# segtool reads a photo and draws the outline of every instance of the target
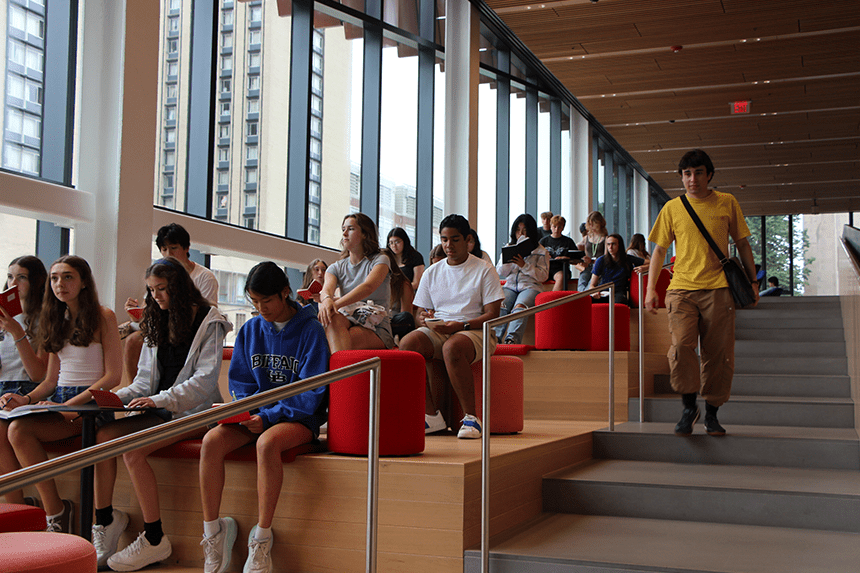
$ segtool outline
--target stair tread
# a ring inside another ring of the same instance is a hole
[[[639,484],[677,488],[683,487],[728,490],[770,491],[825,495],[860,496],[860,477],[856,471],[754,466],[712,465],[663,462],[618,460],[593,460],[551,473],[544,479],[597,481],[621,484]]]
[[[853,400],[849,397],[826,397],[786,396],[754,395],[732,394],[731,399],[725,406],[729,407],[732,402],[785,403],[804,404],[802,403],[821,404],[844,404],[853,405]],[[646,396],[645,400],[670,400],[679,402],[679,414],[680,412],[680,397],[676,394],[657,394],[652,396]],[[636,397],[631,400],[637,400]]]
[[[819,440],[823,439],[854,442],[858,442],[858,432],[853,428],[832,428],[808,427],[774,426],[731,425],[727,430],[727,435],[733,437],[774,438],[797,439],[801,440],[808,439]],[[649,434],[674,435],[675,423],[651,422],[627,422],[615,424],[615,433]],[[701,424],[697,424],[694,432],[703,431]],[[596,431],[604,433],[612,433],[607,429]]]
[[[857,548],[860,543],[860,534],[732,524],[731,525],[624,517],[592,516],[569,514],[545,514],[543,519],[528,529],[491,545],[491,560],[501,558],[533,564],[522,567],[521,571],[576,571],[572,568],[550,567],[553,563],[598,567],[612,565],[635,571],[685,572],[700,571],[730,573],[764,573],[794,571],[809,573],[857,573]],[[466,556],[474,559],[476,551],[469,550]]]

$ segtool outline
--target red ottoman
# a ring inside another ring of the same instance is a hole
[[[46,516],[45,511],[41,508],[28,505],[0,503],[0,532],[44,531],[46,528]]]
[[[491,374],[492,378],[491,389],[491,434],[510,433],[516,433],[523,430],[524,410],[523,381],[523,364],[522,360],[513,356],[504,356],[492,355],[491,360]],[[479,361],[472,364],[472,370],[474,379],[477,416],[483,420],[483,361]]]
[[[592,318],[590,307],[592,303],[590,297],[585,297],[554,308],[540,312],[535,315],[535,349],[540,350],[589,350],[591,345],[591,324]],[[536,298],[536,305],[553,301],[568,295],[575,294],[576,291],[552,291],[538,294]]]
[[[27,532],[3,533],[0,537],[0,556],[2,556],[2,571],[10,573],[72,573],[95,573],[97,569],[97,558],[94,546],[83,538],[74,535],[59,533],[52,533],[44,532]]]
[[[592,316],[591,331],[591,351],[609,351],[609,303],[601,303],[592,305],[591,312]],[[624,304],[615,303],[615,336],[614,351],[630,351],[630,307]]]
[[[351,350],[334,352],[330,360],[330,370],[347,366],[375,357],[381,358],[379,454],[386,456],[409,455],[423,452],[425,446],[424,435],[424,420],[426,375],[425,362],[422,356],[415,352],[396,350]],[[369,394],[369,371],[331,384],[330,391],[327,443],[328,449],[333,452],[357,455],[368,455]]]
[[[666,308],[665,300],[666,292],[672,276],[668,269],[661,269],[656,288],[658,299],[658,308]],[[633,307],[638,308],[640,305],[638,287],[639,274],[633,274],[630,284],[630,299]],[[647,292],[648,282],[650,275],[646,275],[642,277],[643,279],[643,300]]]

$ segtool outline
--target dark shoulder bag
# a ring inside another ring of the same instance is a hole
[[[740,261],[735,257],[729,258],[724,256],[722,252],[716,244],[685,196],[681,195],[681,200],[696,225],[718,258],[724,271],[729,287],[737,308],[743,308],[756,302],[753,288]]]

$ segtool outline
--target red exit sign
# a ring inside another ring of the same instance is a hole
[[[731,111],[732,114],[746,114],[750,112],[750,108],[751,100],[746,100],[744,101],[736,101],[730,103]]]

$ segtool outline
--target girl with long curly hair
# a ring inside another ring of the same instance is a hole
[[[93,399],[89,390],[109,390],[119,384],[121,377],[121,350],[116,318],[113,311],[100,305],[90,265],[81,257],[66,255],[54,262],[49,273],[50,288],[45,289],[39,324],[40,347],[49,355],[45,379],[25,396],[13,395],[9,402],[15,406],[45,401],[70,405],[87,404]],[[21,466],[29,466],[48,460],[43,443],[79,436],[82,431],[82,422],[76,413],[51,412],[14,419],[8,428],[8,436]],[[47,515],[47,530],[69,532],[72,515],[71,501],[61,499],[53,479],[35,485]]]
[[[326,272],[324,285],[320,294],[319,319],[325,329],[331,352],[349,349],[384,349],[394,347],[394,342],[390,322],[390,289],[391,259],[380,251],[376,225],[369,217],[361,213],[353,213],[344,217],[342,224],[343,237],[341,259],[329,266]],[[377,312],[370,314],[368,304],[364,308],[354,309],[355,304],[370,301]],[[335,290],[340,287],[341,296],[335,299]],[[344,309],[348,314],[341,313],[339,309]]]
[[[141,327],[144,344],[138,364],[137,375],[129,386],[120,389],[115,393],[128,406],[150,408],[137,415],[118,419],[101,427],[97,434],[97,442],[101,443],[207,409],[221,399],[218,382],[222,360],[223,339],[232,327],[222,313],[204,298],[179,260],[169,257],[155,261],[147,270],[145,280],[147,291]],[[124,454],[123,458],[133,483],[144,521],[144,532],[123,551],[116,553],[118,540],[128,523],[128,516],[111,505],[117,469],[116,457],[98,464],[95,473],[95,524],[92,531],[92,540],[96,548],[99,566],[109,565],[113,570],[132,571],[167,558],[173,549],[161,526],[158,491],[155,475],[147,459],[150,453],[179,440],[202,435],[203,431],[197,430],[188,434],[140,448]]]
[[[8,267],[6,284],[4,290],[17,286],[23,312],[14,318],[0,306],[0,408],[11,409],[14,403],[11,399],[12,395],[24,396],[36,388],[44,377],[47,365],[47,353],[40,348],[37,340],[38,322],[47,275],[45,267],[36,256],[22,256],[13,260]],[[21,467],[7,438],[8,422],[0,420],[0,475],[17,470]],[[23,490],[15,490],[5,494],[7,503],[24,504]]]

